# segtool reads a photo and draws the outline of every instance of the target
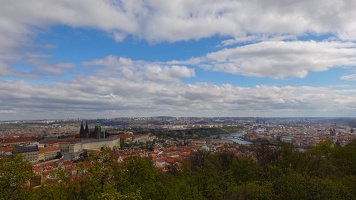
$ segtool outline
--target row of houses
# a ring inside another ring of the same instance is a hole
[[[13,146],[24,144],[29,144],[35,141],[32,138],[28,137],[22,137],[24,138],[19,138],[7,139],[0,141],[0,147]]]
[[[125,143],[143,143],[152,142],[156,137],[156,136],[150,133],[146,133],[148,134],[119,134],[118,137]]]
[[[36,142],[16,143],[11,143],[12,145],[0,147],[0,155],[18,154],[22,154],[24,158],[32,163],[37,163],[40,161],[44,161],[60,157],[61,154],[65,154],[69,155],[69,158],[76,158],[86,150],[91,151],[95,151],[99,150],[104,147],[112,149],[120,147],[120,139],[118,138],[93,139],[73,138],[61,139],[53,138],[49,138],[40,142]]]
[[[97,151],[104,147],[112,149],[120,149],[120,140],[126,143],[145,143],[151,141],[151,142],[156,138],[153,134],[149,133],[147,134],[122,134],[115,137],[110,138],[98,139],[76,138],[67,138],[63,139],[53,138],[46,138],[39,142],[35,141],[31,138],[16,138],[4,140],[0,142],[0,155],[9,155],[15,153],[22,154],[24,158],[32,163],[36,163],[53,159],[61,155],[68,155],[67,158],[72,159],[79,158],[81,154],[85,151]]]
[[[0,155],[3,156],[14,154],[21,154],[24,158],[32,163],[36,163],[40,161],[44,161],[52,159],[59,155],[60,150],[58,146],[42,147],[40,147],[36,144],[25,144],[27,145],[8,146],[4,147],[0,147]]]

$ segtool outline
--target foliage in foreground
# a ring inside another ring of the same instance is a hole
[[[247,158],[237,157],[229,151],[225,151],[213,154],[206,152],[196,152],[191,157],[179,170],[172,170],[167,173],[162,173],[155,168],[149,159],[136,156],[131,157],[121,164],[117,163],[110,151],[105,150],[95,155],[91,155],[85,162],[81,163],[81,168],[86,169],[83,174],[73,175],[67,171],[60,169],[53,174],[55,181],[48,181],[38,188],[27,187],[27,182],[32,174],[31,165],[18,156],[11,156],[0,159],[0,185],[1,199],[49,199],[53,200],[70,199],[102,199],[106,200],[117,199],[131,200],[154,199],[190,199],[194,200],[215,199],[229,200],[236,199],[356,199],[356,140],[343,147],[332,147],[330,142],[323,142],[306,152],[300,152],[287,144],[282,144],[278,147],[270,147],[264,143],[257,145],[254,150],[255,158]]]

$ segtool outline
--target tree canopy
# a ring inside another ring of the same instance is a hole
[[[130,156],[121,163],[117,162],[110,150],[104,148],[100,153],[92,154],[80,164],[84,170],[80,173],[74,175],[62,169],[52,172],[57,181],[42,184],[39,188],[28,188],[28,182],[32,175],[32,167],[27,161],[23,161],[21,156],[14,155],[0,159],[0,185],[1,199],[123,199],[127,200],[156,199],[190,199],[198,200],[211,199],[215,200],[246,199],[356,199],[356,140],[343,147],[338,147],[327,141],[321,143],[305,152],[300,152],[288,144],[281,144],[277,146],[270,146],[266,144],[258,144],[253,149],[255,157],[239,157],[227,150],[213,153],[202,151],[195,152],[178,170],[172,170],[165,173],[158,170],[150,159],[136,155]]]

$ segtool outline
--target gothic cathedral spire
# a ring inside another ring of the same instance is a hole
[[[80,132],[79,138],[80,136],[80,138],[84,138],[85,137],[84,134],[84,126],[83,121],[81,121]]]
[[[86,121],[86,124],[84,132],[84,138],[89,138],[89,134],[88,121]]]

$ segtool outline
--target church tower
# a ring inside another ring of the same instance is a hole
[[[95,125],[95,138],[99,139],[104,137],[102,137],[101,128],[101,126],[98,119]]]
[[[84,138],[89,138],[89,134],[88,121],[86,121],[86,124],[84,132]]]
[[[84,133],[84,126],[83,121],[81,121],[80,132],[79,137],[81,138],[85,138]]]

